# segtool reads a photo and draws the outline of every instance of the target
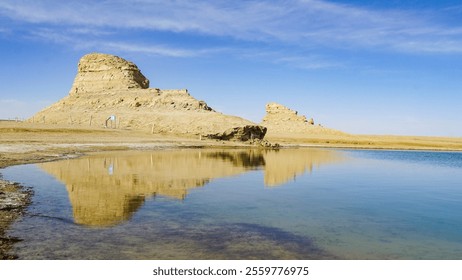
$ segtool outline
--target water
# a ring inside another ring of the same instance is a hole
[[[102,153],[80,158],[39,164],[10,167],[2,171],[4,178],[33,187],[36,192],[27,216],[15,224],[8,234],[24,239],[15,246],[14,251],[21,259],[462,259],[462,153],[442,152],[376,151],[316,149],[282,149],[278,151],[246,150],[184,150],[143,151]]]

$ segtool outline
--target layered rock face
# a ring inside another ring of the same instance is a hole
[[[69,94],[79,94],[89,92],[93,92],[113,90],[137,89],[145,89],[149,87],[149,81],[141,72],[135,64],[119,57],[111,55],[95,53],[91,53],[82,57],[79,62],[78,67],[78,73]]]
[[[304,125],[309,124],[307,118],[303,115],[298,115],[298,112],[290,109],[289,108],[277,103],[268,103],[266,106],[266,115],[263,119],[262,123],[277,124],[282,124],[287,123],[293,125],[299,124]]]
[[[69,95],[33,116],[29,121],[41,123],[76,125],[144,130],[154,133],[164,133],[206,135],[221,133],[229,129],[259,125],[239,117],[226,115],[216,112],[203,101],[198,100],[191,96],[187,90],[166,90],[155,88],[149,88],[149,80],[145,78],[136,65],[119,57],[105,54],[92,53],[81,58],[78,65],[78,71],[71,89]],[[265,134],[259,134],[256,138],[262,138]]]
[[[270,103],[266,105],[266,114],[261,123],[261,125],[267,127],[268,133],[274,136],[274,134],[300,134],[304,135],[313,134],[344,134],[341,132],[333,129],[325,128],[320,125],[315,125],[312,118],[308,120],[305,115],[298,115],[298,112],[291,109],[287,107],[277,103]]]

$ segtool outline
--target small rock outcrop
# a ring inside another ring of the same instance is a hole
[[[78,67],[78,73],[69,94],[79,94],[89,92],[94,92],[112,90],[137,89],[145,89],[149,87],[149,81],[141,72],[135,64],[117,56],[97,53],[92,53],[82,57],[79,62]]]
[[[266,133],[267,128],[262,126],[256,125],[244,125],[246,126],[230,128],[222,133],[212,134],[205,136],[210,139],[224,140],[228,141],[232,140],[233,141],[247,141],[257,139],[263,139]]]

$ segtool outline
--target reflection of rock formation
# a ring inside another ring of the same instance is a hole
[[[80,224],[104,226],[116,224],[128,219],[143,203],[146,196],[160,195],[183,199],[186,195],[189,189],[203,185],[213,178],[229,176],[244,172],[248,167],[248,163],[244,164],[242,159],[250,156],[243,155],[244,151],[237,151],[228,153],[233,160],[224,160],[219,157],[218,151],[185,150],[181,151],[159,151],[153,152],[115,153],[104,155],[95,155],[83,158],[39,164],[40,167],[64,183],[68,189],[70,201],[73,207],[75,222]]]
[[[267,150],[264,155],[265,163],[264,174],[265,172],[264,181],[266,186],[277,186],[283,184],[308,171],[312,173],[313,167],[317,167],[323,164],[338,162],[341,158],[340,153],[328,150],[308,149],[283,149],[279,150]]]
[[[212,179],[235,175],[264,166],[265,170],[265,186],[275,186],[284,183],[320,164],[333,162],[339,160],[340,156],[337,152],[325,150],[297,149],[283,149],[278,151],[274,150],[190,150],[135,152],[98,154],[83,158],[45,163],[38,165],[44,170],[53,175],[65,184],[69,194],[70,203],[72,204],[75,223],[92,226],[111,226],[129,219],[144,202],[145,197],[160,195],[172,197],[178,199],[184,199],[190,189],[204,185]]]

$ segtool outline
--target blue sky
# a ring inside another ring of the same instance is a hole
[[[72,84],[79,58],[89,52],[100,52],[114,54],[134,62],[151,81],[151,86],[166,89],[187,88],[194,97],[204,100],[212,107],[224,113],[242,116],[258,123],[265,114],[264,107],[267,102],[279,102],[325,126],[353,133],[370,134],[426,135],[462,137],[462,3],[458,1],[298,0],[190,1],[124,0],[102,1],[76,0],[0,0],[0,118],[29,117],[42,108],[66,96]]]

